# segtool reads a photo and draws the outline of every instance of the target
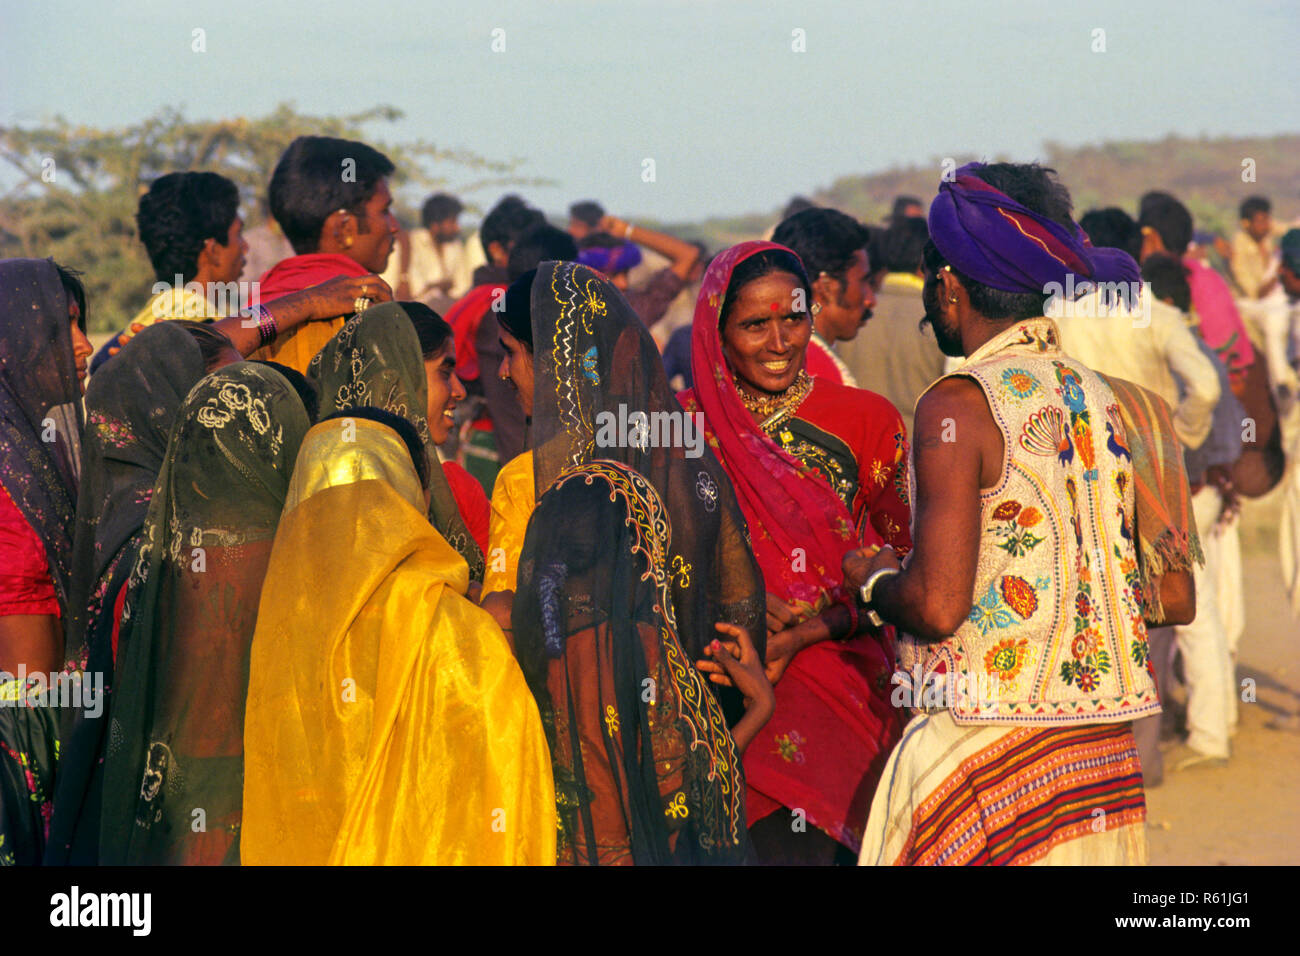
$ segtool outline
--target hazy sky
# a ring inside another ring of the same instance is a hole
[[[375,128],[376,137],[397,141],[417,137],[495,157],[525,157],[524,173],[555,179],[559,186],[524,190],[531,200],[555,212],[577,198],[600,198],[612,212],[674,220],[766,210],[842,176],[969,152],[1034,159],[1046,139],[1072,144],[1183,134],[1265,134],[1300,131],[1300,4],[1294,0],[1041,2],[732,2],[728,0],[544,0],[453,4],[414,0],[279,2],[27,2],[0,0],[0,123],[32,123],[59,113],[77,123],[111,126],[134,122],[169,104],[202,119],[263,114],[286,99],[310,113],[348,113],[387,103],[407,114],[399,123]],[[206,31],[206,53],[191,51],[195,28]],[[1105,52],[1092,52],[1095,29],[1105,30]],[[654,159],[656,182],[641,179],[646,158]],[[504,30],[505,52],[491,50],[495,29]],[[794,30],[802,30],[807,52],[794,52]],[[451,168],[452,184],[475,174]]]

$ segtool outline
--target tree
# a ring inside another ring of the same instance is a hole
[[[498,186],[539,185],[548,181],[519,176],[520,158],[494,162],[467,150],[447,150],[426,142],[388,145],[365,132],[371,125],[398,121],[402,112],[387,105],[341,117],[310,116],[297,112],[291,104],[282,104],[265,118],[188,122],[178,110],[169,108],[141,122],[118,130],[73,126],[61,117],[35,128],[0,127],[0,156],[11,168],[13,185],[0,199],[0,256],[49,257],[83,272],[89,300],[89,322],[94,330],[118,329],[144,305],[154,278],[146,255],[136,236],[134,218],[139,197],[153,180],[166,172],[201,169],[221,173],[239,185],[246,219],[254,225],[263,215],[260,203],[272,170],[283,150],[299,135],[316,134],[363,140],[384,151],[397,166],[396,185],[427,190],[448,184],[431,170],[452,166],[471,172],[478,178],[455,184],[461,194]]]

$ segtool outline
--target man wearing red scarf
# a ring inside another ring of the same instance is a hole
[[[386,156],[366,144],[328,137],[304,136],[293,141],[277,164],[269,188],[270,210],[297,254],[276,264],[260,278],[259,299],[263,304],[339,276],[375,276],[375,292],[384,285],[377,274],[384,271],[399,227],[391,211],[392,197],[386,180],[396,168]],[[276,361],[305,373],[311,359],[342,325],[347,317],[343,316],[299,325],[256,353],[252,358]]]

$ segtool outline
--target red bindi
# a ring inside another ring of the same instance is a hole
[[[770,304],[770,311],[774,312],[778,311],[780,307],[780,303],[775,302]]]

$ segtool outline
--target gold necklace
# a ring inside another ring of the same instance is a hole
[[[765,429],[776,420],[780,420],[793,414],[812,389],[813,380],[804,369],[800,369],[793,383],[782,393],[760,397],[754,397],[746,393],[733,375],[733,384],[746,409],[763,418],[761,427]]]

